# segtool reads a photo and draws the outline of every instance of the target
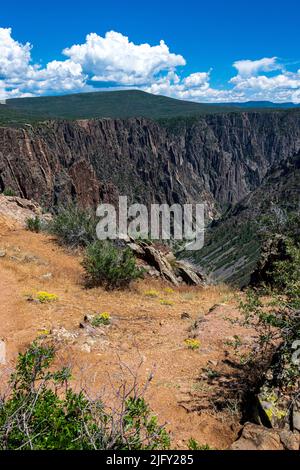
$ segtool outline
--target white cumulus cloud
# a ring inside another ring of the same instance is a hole
[[[60,61],[55,60],[48,63],[44,68],[37,64],[32,64],[31,53],[31,43],[22,44],[12,38],[12,28],[0,28],[0,99],[19,97],[33,96],[50,93],[56,93],[85,90],[89,88],[86,84],[87,76],[83,73],[81,65],[68,60]]]
[[[220,87],[213,87],[211,78],[213,70],[195,72],[188,75],[184,74],[185,59],[182,55],[171,52],[167,44],[162,40],[156,45],[134,43],[121,33],[113,31],[107,32],[103,37],[95,33],[88,34],[84,43],[72,45],[62,50],[65,59],[49,61],[45,66],[33,63],[31,55],[32,45],[28,42],[23,44],[13,38],[11,28],[0,28],[0,99],[15,97],[34,96],[96,90],[105,82],[106,89],[138,88],[152,93],[170,96],[181,99],[202,102],[226,102],[233,101],[266,100],[278,102],[292,101],[300,104],[300,71],[287,71],[276,56],[259,58],[255,60],[237,60],[232,64],[237,73]]]
[[[162,39],[158,45],[152,46],[146,43],[137,45],[129,41],[128,37],[114,31],[106,32],[104,38],[95,33],[87,34],[85,44],[74,45],[69,48],[64,49],[63,53],[73,61],[82,65],[83,70],[92,75],[92,81],[114,82],[125,85],[136,85],[148,83],[157,75],[161,72],[173,70],[177,67],[185,65],[185,60],[182,56],[170,52],[168,47]]]
[[[180,99],[204,102],[216,102],[231,101],[235,100],[239,101],[243,96],[243,94],[239,92],[236,93],[211,87],[210,82],[210,75],[211,71],[207,72],[197,72],[189,75],[181,80],[177,74],[171,73],[166,76],[161,78],[149,86],[144,88],[145,91],[156,94],[161,94]]]
[[[0,28],[0,76],[14,76],[25,73],[29,66],[30,58],[30,53],[31,47],[30,43],[22,44],[14,40],[11,36],[12,28]]]
[[[273,57],[271,58],[264,58],[257,60],[244,60],[234,61],[233,65],[237,70],[239,75],[244,77],[248,77],[254,75],[255,75],[259,72],[268,72],[280,69],[283,67],[277,63],[277,57]]]
[[[242,92],[247,99],[258,100],[271,100],[280,102],[291,101],[296,103],[300,102],[299,92],[300,94],[300,69],[296,72],[291,72],[285,71],[273,76],[262,75],[248,76],[244,76],[238,75],[229,81],[234,85],[234,89]]]

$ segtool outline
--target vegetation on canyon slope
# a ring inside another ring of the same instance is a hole
[[[266,371],[271,367],[272,373],[272,386],[278,386],[281,394],[291,394],[291,403],[299,397],[299,382],[300,376],[299,363],[292,362],[295,349],[294,344],[300,344],[300,244],[300,239],[296,240],[289,237],[286,241],[286,252],[285,259],[274,261],[272,268],[268,273],[268,282],[247,290],[246,301],[241,301],[241,309],[244,314],[243,325],[252,328],[257,332],[257,336],[252,346],[252,350],[244,362],[245,370],[248,370],[248,377],[253,379],[255,387],[264,380]]]
[[[212,222],[208,228],[204,248],[198,252],[181,254],[182,257],[189,257],[192,261],[206,270],[210,275],[212,279],[218,282],[227,282],[243,287],[248,285],[251,280],[259,262],[262,256],[276,256],[280,257],[280,253],[273,253],[272,241],[286,237],[299,237],[300,172],[300,154],[272,168],[260,186],[241,201],[227,210],[220,219]]]
[[[14,99],[8,99],[6,105],[0,105],[0,123],[7,123],[11,124],[15,123],[34,122],[38,119],[40,120],[51,119],[77,119],[112,118],[146,117],[154,119],[181,116],[195,116],[208,113],[217,113],[231,110],[230,107],[196,103],[152,94],[136,90],[126,90],[122,91],[82,93],[60,96]]]

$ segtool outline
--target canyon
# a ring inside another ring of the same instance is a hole
[[[0,192],[10,187],[18,196],[37,201],[47,209],[66,203],[77,202],[84,207],[95,207],[100,201],[115,202],[119,195],[127,195],[130,202],[154,203],[181,203],[204,202],[207,207],[207,215],[211,219],[220,215],[227,207],[236,203],[260,186],[268,171],[275,165],[297,154],[300,148],[300,112],[296,110],[283,111],[227,113],[202,116],[192,119],[176,119],[158,122],[144,118],[83,120],[69,121],[52,120],[32,125],[26,124],[18,128],[0,126]]]

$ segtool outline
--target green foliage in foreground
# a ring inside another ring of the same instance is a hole
[[[130,248],[122,248],[116,247],[111,241],[102,241],[98,240],[87,247],[85,255],[82,264],[85,270],[86,276],[86,283],[88,287],[103,286],[110,289],[127,287],[132,281],[142,277],[143,271],[136,266],[135,258]]]
[[[78,394],[69,385],[70,371],[67,367],[57,371],[53,371],[53,361],[55,357],[55,352],[53,346],[44,346],[34,342],[25,353],[19,355],[15,372],[11,375],[11,390],[8,396],[0,398],[0,450],[7,450],[89,450],[103,450],[108,449],[121,450],[168,449],[170,444],[169,437],[163,426],[158,425],[156,416],[152,415],[148,406],[143,397],[135,393],[131,396],[125,395],[118,407],[111,411],[106,411],[106,407],[100,399],[93,400],[86,396],[82,390]]]
[[[291,308],[300,309],[300,243],[295,242],[291,237],[285,241],[286,251],[286,259],[277,261],[274,266],[274,270],[272,274],[274,287],[277,294],[284,293],[286,302]],[[300,338],[300,331],[299,333],[299,340]]]
[[[210,450],[214,450],[207,444],[200,445],[197,440],[193,439],[195,438],[190,438],[188,442],[188,446],[189,450],[195,451],[198,450],[204,450],[202,451]]]
[[[53,216],[53,220],[48,224],[48,231],[57,237],[60,243],[61,243],[72,248],[85,247],[96,240],[96,230],[97,220],[95,215],[90,211],[82,209],[74,205],[66,208],[60,208],[57,214]]]
[[[289,238],[287,242],[287,259],[277,261],[274,265],[272,273],[273,285],[259,289],[248,289],[245,302],[241,302],[241,309],[244,314],[243,326],[249,327],[257,331],[257,338],[245,365],[251,375],[255,370],[262,374],[271,366],[273,373],[273,382],[283,390],[287,389],[291,391],[295,386],[295,393],[298,393],[300,374],[300,367],[293,360],[294,346],[300,339],[300,263],[300,244]],[[271,299],[266,303],[265,294]]]

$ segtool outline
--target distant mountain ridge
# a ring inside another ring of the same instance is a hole
[[[296,108],[300,108],[300,103],[298,104],[290,102],[276,103],[277,102],[265,101],[248,101],[246,102],[241,102],[219,103],[214,103],[214,106],[226,106],[238,108],[255,108],[257,109],[262,108],[283,109]]]
[[[120,91],[104,91],[56,96],[6,99],[6,104],[0,104],[0,125],[19,125],[52,119],[65,119],[69,120],[103,118],[129,118],[143,117],[151,119],[164,119],[182,117],[196,117],[200,115],[247,111],[251,108],[261,112],[277,109],[283,109],[300,108],[292,103],[283,103],[279,104],[267,102],[227,103],[202,103],[180,100],[160,95],[156,95],[137,90],[122,90]]]

